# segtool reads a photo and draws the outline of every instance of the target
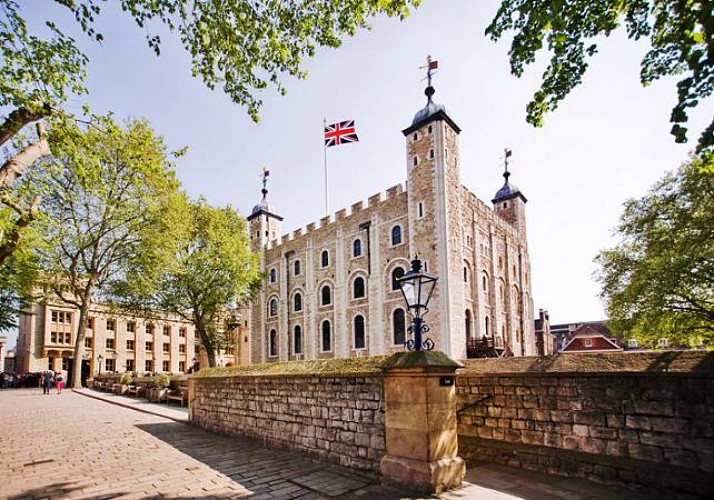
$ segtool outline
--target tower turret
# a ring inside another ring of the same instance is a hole
[[[525,233],[526,228],[525,207],[527,200],[516,185],[512,184],[509,179],[511,174],[508,169],[509,163],[509,159],[512,155],[512,151],[506,148],[504,151],[504,184],[496,193],[492,201],[495,213],[515,227],[520,232]]]

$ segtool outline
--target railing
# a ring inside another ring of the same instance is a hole
[[[480,338],[471,338],[467,339],[467,358],[489,358],[509,356],[513,356],[511,349],[505,341],[499,337],[497,338],[483,336]]]

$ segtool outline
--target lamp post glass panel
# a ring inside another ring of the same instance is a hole
[[[423,317],[428,311],[428,304],[436,284],[438,278],[422,271],[422,264],[418,257],[411,261],[412,269],[399,279],[399,285],[412,316],[412,324],[408,330],[413,333],[413,339],[409,339],[404,346],[409,350],[431,350],[434,346],[434,341],[428,338],[422,340],[422,334],[428,332],[430,328],[423,321]]]

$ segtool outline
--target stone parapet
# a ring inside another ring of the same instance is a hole
[[[456,390],[459,410],[459,443],[462,456],[573,476],[578,476],[614,484],[635,483],[701,495],[714,495],[714,378],[710,373],[558,372],[544,368],[538,372],[485,373],[468,370],[459,373]],[[555,364],[567,364],[568,360],[556,360]],[[584,364],[595,361],[583,359]]]

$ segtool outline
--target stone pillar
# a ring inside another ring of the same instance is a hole
[[[465,475],[465,462],[458,455],[455,382],[455,371],[462,365],[438,351],[414,351],[397,353],[388,359],[383,366],[384,375],[386,452],[380,465],[384,481],[431,493],[438,493],[459,486]]]

